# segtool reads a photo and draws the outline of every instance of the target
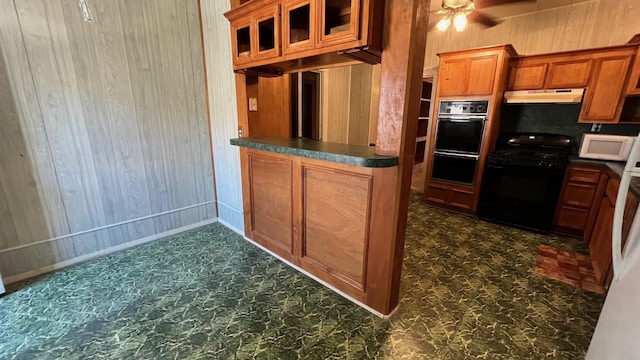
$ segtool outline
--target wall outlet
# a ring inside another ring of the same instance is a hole
[[[240,126],[238,128],[238,138],[243,138],[244,134],[243,128],[244,127]]]
[[[254,112],[258,111],[257,98],[249,98],[249,111]]]
[[[602,124],[592,124],[591,131],[593,133],[599,133],[601,130]]]

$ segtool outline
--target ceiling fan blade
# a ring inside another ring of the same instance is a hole
[[[471,12],[467,17],[468,21],[474,23],[478,23],[483,25],[487,27],[492,27],[497,25],[502,22],[500,21],[495,19],[476,10],[476,11]]]
[[[479,0],[475,2],[476,8],[485,8],[502,5],[518,3],[529,2],[536,2],[536,0]]]

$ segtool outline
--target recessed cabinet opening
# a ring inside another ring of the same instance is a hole
[[[236,30],[237,52],[237,57],[249,57],[251,49],[250,30],[249,26]]]
[[[325,36],[350,30],[351,22],[351,15],[352,5],[351,0],[326,0],[324,31]]]
[[[310,38],[310,4],[299,7],[290,11],[290,37],[289,41],[291,44],[311,39]]]
[[[264,51],[271,50],[275,48],[275,18],[270,18],[265,20],[258,22],[258,33],[259,51]]]
[[[640,123],[640,97],[627,97],[625,100],[620,118],[620,123]]]

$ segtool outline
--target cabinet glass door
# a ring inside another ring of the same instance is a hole
[[[252,57],[251,50],[251,22],[249,18],[245,21],[241,21],[236,23],[231,24],[233,36],[232,40],[232,47],[234,62],[234,64],[240,63],[244,63],[250,61]]]
[[[360,7],[361,0],[319,0],[320,10],[321,30],[319,44],[324,46],[357,40],[359,39],[359,35]]]
[[[254,20],[255,32],[253,45],[254,47],[255,59],[263,59],[275,57],[280,55],[280,29],[279,6],[273,6],[275,7],[268,8],[254,15]]]
[[[311,4],[310,0],[291,0],[283,2],[283,53],[288,54],[313,49],[315,45],[315,28],[316,24],[315,13],[315,9]]]

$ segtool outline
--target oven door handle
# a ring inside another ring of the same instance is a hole
[[[466,158],[471,158],[479,161],[480,155],[465,154],[459,153],[453,153],[447,152],[435,151],[434,154],[437,155],[445,156],[449,157]]]
[[[484,116],[463,115],[461,116],[449,116],[451,115],[444,116],[440,115],[437,120],[444,120],[454,122],[463,122],[482,121],[486,121],[488,117]]]

